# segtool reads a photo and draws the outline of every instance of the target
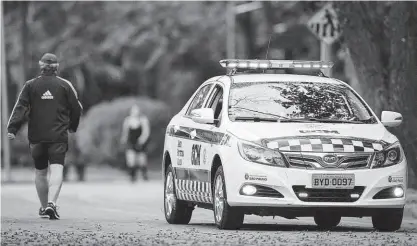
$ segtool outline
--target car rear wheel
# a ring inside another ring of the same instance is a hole
[[[314,217],[314,220],[317,226],[321,229],[330,229],[337,226],[340,222],[341,220],[341,216],[336,214],[317,213]]]
[[[380,231],[395,231],[399,229],[400,229],[402,223],[403,215],[403,208],[397,209],[399,208],[394,208],[392,209],[384,209],[380,211],[376,214],[372,216],[372,220],[373,226],[376,229]]]
[[[175,186],[174,177],[171,164],[167,169],[165,177],[164,192],[164,205],[165,217],[168,223],[173,224],[188,224],[191,219],[192,214],[194,207],[190,205],[186,202],[177,199],[175,192]]]
[[[238,208],[229,206],[227,202],[227,198],[224,177],[223,169],[221,165],[217,170],[214,178],[213,195],[214,216],[216,225],[220,229],[224,229],[228,230],[239,229],[243,225],[244,215]]]

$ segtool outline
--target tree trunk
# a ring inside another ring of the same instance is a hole
[[[255,40],[256,36],[254,33],[252,22],[251,12],[247,12],[237,16],[237,21],[243,33],[244,39],[245,37],[245,47],[246,57],[244,58],[250,59],[254,59],[256,55],[255,53],[256,49],[255,44],[256,46],[256,44]]]
[[[417,175],[417,102],[416,98],[417,92],[417,75],[416,71],[417,65],[417,3],[407,2],[393,6],[392,13],[392,28],[391,49],[392,55],[390,61],[390,90],[391,88],[390,106],[388,109],[396,110],[402,113],[404,117],[403,125],[393,131],[399,138],[405,151],[409,165],[413,170],[415,175]],[[413,183],[414,187],[417,187],[417,183]]]
[[[417,4],[413,2],[396,2],[392,3],[372,2],[339,2],[335,4],[342,22],[345,39],[350,51],[355,66],[365,99],[379,116],[382,110],[391,110],[400,112],[403,116],[403,124],[392,131],[399,139],[404,149],[409,165],[416,175],[417,173],[417,102],[416,98],[417,92],[417,74],[415,70],[417,66]],[[415,186],[416,182],[409,182]]]
[[[21,42],[22,48],[21,65],[21,69],[23,81],[19,81],[18,84],[18,92],[19,94],[21,90],[23,86],[23,85],[27,79],[28,65],[30,61],[29,59],[28,48],[28,44],[29,40],[28,36],[29,32],[27,20],[29,2],[22,1],[20,4],[22,26],[21,27]]]

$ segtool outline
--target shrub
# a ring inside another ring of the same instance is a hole
[[[140,107],[142,112],[148,117],[151,127],[151,134],[148,149],[149,158],[160,158],[162,155],[164,139],[166,127],[172,115],[166,104],[159,101],[141,97],[127,97],[116,99],[112,101],[98,104],[92,107],[85,116],[76,135],[77,145],[84,159],[89,162],[94,163],[107,163],[114,166],[124,166],[124,149],[120,144],[120,140],[122,129],[122,125],[125,118],[129,113],[130,108],[136,103]]]

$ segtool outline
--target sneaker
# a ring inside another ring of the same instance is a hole
[[[45,209],[41,207],[40,206],[39,212],[39,216],[42,218],[49,218],[49,217],[45,212],[46,209]]]
[[[56,220],[60,218],[60,217],[57,211],[57,207],[53,202],[49,202],[47,208],[45,210],[45,214],[47,214],[51,220]]]

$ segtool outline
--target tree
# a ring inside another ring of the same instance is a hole
[[[21,67],[21,71],[23,79],[19,84],[18,89],[19,93],[23,85],[24,81],[28,80],[27,79],[27,73],[29,65],[28,46],[28,41],[29,43],[28,36],[29,33],[27,21],[28,9],[30,2],[26,2],[22,1],[21,3],[20,1],[21,7],[20,6],[21,12],[21,20],[22,18],[21,26],[22,24],[21,31],[21,38],[20,36],[22,48]]]
[[[337,2],[335,6],[339,14],[344,33],[344,38],[356,68],[365,99],[378,114],[383,110],[391,110],[400,112],[404,117],[403,125],[399,128],[392,130],[400,140],[405,151],[408,162],[415,175],[417,175],[417,102],[416,98],[417,92],[417,74],[415,70],[417,66],[417,3],[413,2]]]
[[[13,2],[5,2],[5,19],[8,68],[14,83],[18,85],[23,84],[25,74],[29,77],[35,76],[38,71],[37,65],[28,70],[29,64],[36,64],[42,54],[46,52],[56,53],[61,60],[60,69],[62,74],[76,84],[77,89],[82,88],[88,91],[88,102],[86,109],[93,104],[122,95],[140,94],[155,98],[165,98],[159,94],[160,88],[165,86],[165,82],[173,70],[191,69],[196,73],[204,71],[201,60],[207,61],[220,60],[224,45],[219,37],[224,36],[224,3],[220,2],[209,3],[201,2],[187,3],[173,2],[23,2],[19,5]],[[194,63],[178,63],[186,57],[190,57],[191,50],[198,50],[198,66]],[[203,81],[195,81],[190,88],[194,88]],[[22,72],[22,62],[27,64]]]

